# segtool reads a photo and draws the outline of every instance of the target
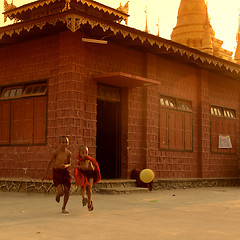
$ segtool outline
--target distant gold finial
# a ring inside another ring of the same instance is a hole
[[[240,9],[238,9],[238,31],[236,35],[236,39],[237,45],[235,48],[236,49],[235,52],[234,59],[236,63],[240,64]]]
[[[7,0],[4,0],[4,4],[3,9],[4,7],[4,12],[10,11],[11,10],[17,7],[14,5],[13,4],[13,0],[12,1],[12,3],[8,3]]]
[[[240,7],[238,10],[238,31],[236,35],[236,38],[237,44],[240,40]]]
[[[129,1],[127,1],[123,7],[121,3],[120,2],[120,6],[115,10],[118,10],[127,14],[129,13]]]
[[[13,1],[13,0],[12,1],[12,3],[9,4],[7,1],[8,0],[4,0],[4,12],[10,11],[11,10],[17,7],[13,4]],[[4,22],[6,22],[7,18],[7,17],[4,16]]]
[[[126,14],[129,14],[129,1],[127,1],[123,7],[120,1],[120,5],[116,10],[120,11]],[[123,19],[125,22],[127,26],[128,24],[128,17],[126,17],[122,19],[118,22],[120,23]]]
[[[13,4],[13,1],[13,0],[12,1],[12,3],[9,4],[7,1],[8,0],[4,0],[4,10],[5,12],[13,9],[17,7]]]
[[[206,0],[205,3],[207,10],[208,8],[208,0]]]
[[[208,1],[206,1],[206,21],[209,22],[210,25],[210,20],[211,20],[209,16],[208,9]]]
[[[238,10],[239,15],[238,17],[239,29],[240,27],[240,7]]]
[[[160,36],[159,29],[159,25],[160,27],[159,22],[159,17],[158,19],[158,23],[155,25],[158,27],[158,31],[157,36],[159,37]]]
[[[65,0],[65,6],[62,10],[62,12],[66,11],[71,9],[70,3],[71,5],[71,0]]]
[[[145,32],[149,33],[149,31],[147,21],[147,4],[146,6],[146,10],[144,11],[146,15],[146,19]]]

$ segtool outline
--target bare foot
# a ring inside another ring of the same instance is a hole
[[[67,214],[69,213],[66,209],[62,208],[62,213]]]
[[[56,197],[56,202],[58,202],[59,204],[60,200],[60,196],[58,194]]]
[[[83,206],[87,205],[88,201],[88,199],[87,198],[83,198],[82,200],[82,204]]]
[[[93,209],[93,204],[91,200],[89,204],[88,202],[88,211],[92,211]]]

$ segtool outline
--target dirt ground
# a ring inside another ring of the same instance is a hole
[[[157,239],[168,240],[240,240],[240,189],[236,187],[221,187],[217,188],[203,188],[193,189],[161,190],[147,193],[124,195],[105,195],[93,194],[94,211],[88,212],[87,207],[82,207],[81,202],[81,196],[71,194],[67,208],[70,214],[62,214],[61,209],[62,201],[56,204],[54,195],[50,194],[0,192],[1,211],[0,214],[0,240],[64,240],[68,239],[75,240],[131,240],[153,240]]]

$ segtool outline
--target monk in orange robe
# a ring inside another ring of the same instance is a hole
[[[84,206],[88,204],[88,210],[91,211],[93,210],[92,195],[92,186],[99,182],[101,179],[101,175],[99,165],[97,161],[93,158],[89,156],[88,155],[88,148],[85,146],[80,146],[79,151],[78,158],[78,162],[76,167],[74,171],[75,183],[76,186],[81,186],[82,203],[83,205]],[[87,193],[87,198],[86,195],[86,191]]]

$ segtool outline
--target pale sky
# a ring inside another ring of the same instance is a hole
[[[177,16],[179,6],[181,0],[130,0],[129,5],[129,12],[130,16],[128,25],[141,30],[145,30],[145,12],[147,4],[148,20],[148,27],[151,34],[157,34],[158,29],[156,25],[159,17],[159,26],[160,36],[164,38],[169,39],[173,28],[176,26]],[[208,0],[208,10],[211,24],[215,33],[215,37],[223,41],[222,47],[226,49],[234,52],[236,45],[236,35],[238,28],[238,17],[240,10],[240,0]],[[100,2],[111,7],[116,8],[120,5],[120,1],[124,5],[128,0],[100,0],[97,2]],[[13,0],[13,4],[19,6],[34,1],[32,0]],[[3,20],[3,16],[1,13],[0,22],[0,27],[10,23],[9,21],[4,24]],[[3,8],[4,0],[0,0],[0,12],[3,13]],[[7,0],[9,4],[12,0],[8,0]]]

